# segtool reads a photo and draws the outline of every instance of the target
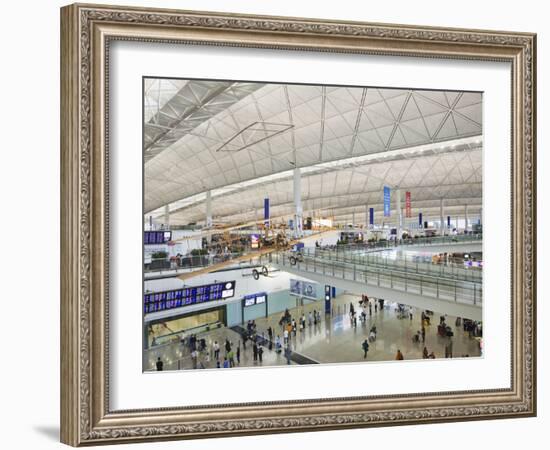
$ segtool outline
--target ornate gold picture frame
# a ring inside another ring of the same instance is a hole
[[[274,433],[533,416],[536,412],[536,35],[527,33],[441,28],[274,17],[74,4],[61,9],[61,376],[61,441],[74,446],[174,439],[186,439],[268,433]],[[512,194],[511,387],[495,389],[330,399],[297,400],[189,407],[114,411],[109,403],[109,275],[108,202],[109,170],[108,73],[110,44],[118,40],[179,44],[191,44],[395,56],[507,62],[511,64]]]

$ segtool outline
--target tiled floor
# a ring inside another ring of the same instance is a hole
[[[320,363],[364,362],[362,344],[366,338],[371,327],[375,324],[378,332],[376,341],[370,343],[367,361],[383,361],[394,360],[398,349],[402,352],[405,360],[421,359],[424,345],[439,358],[443,358],[449,339],[437,336],[437,327],[440,315],[435,311],[430,325],[426,329],[426,343],[414,343],[412,337],[420,328],[420,310],[413,309],[413,320],[397,318],[396,305],[387,302],[383,310],[372,308],[372,315],[368,316],[364,324],[357,320],[357,327],[352,326],[349,313],[349,305],[351,301],[356,311],[361,312],[358,303],[360,296],[348,294],[342,294],[333,300],[334,316],[321,315],[321,324],[309,326],[302,332],[298,331],[296,336],[291,338],[291,347],[292,351]],[[164,370],[191,369],[193,365],[188,349],[179,344],[173,344],[148,350],[145,363],[149,370],[154,370],[155,361],[159,355],[164,362]],[[446,322],[454,331],[452,342],[454,358],[463,355],[480,356],[479,344],[459,327],[455,327],[455,317],[448,316]],[[268,366],[283,365],[288,364],[285,356],[265,347],[262,363],[253,361],[251,345],[249,341],[245,350],[241,347],[241,360],[237,367]],[[233,342],[234,349],[242,341],[239,333],[227,328],[221,328],[199,337],[206,337],[207,348],[211,349],[216,339],[222,347],[220,353],[223,360],[223,344],[226,338]],[[263,318],[256,319],[258,334],[267,333],[267,327],[272,326],[276,334],[282,334],[282,329],[278,324],[282,313]],[[304,312],[307,317],[309,311],[322,310],[325,302],[320,301],[290,310],[292,316],[297,318]],[[216,368],[216,363],[212,357],[204,352],[198,358],[198,365],[207,368]]]

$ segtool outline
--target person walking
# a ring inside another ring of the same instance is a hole
[[[156,370],[159,371],[163,371],[163,362],[159,356],[156,362]]]
[[[404,358],[402,352],[398,348],[396,355],[395,360],[404,360]]]
[[[243,350],[246,350],[246,343],[248,339],[248,336],[245,334],[244,333],[243,340]]]
[[[254,343],[253,348],[253,360],[256,361],[257,361],[258,357],[258,347],[257,343]]]
[[[369,315],[372,315],[372,305],[370,301],[368,301]]]
[[[223,368],[230,368],[229,362],[227,358],[225,357],[224,356]]]
[[[235,366],[235,362],[234,357],[235,359],[234,351],[232,350],[231,349],[228,353],[227,357],[229,361],[229,365],[230,367],[234,367]]]
[[[422,324],[421,333],[422,341],[424,344],[425,340],[426,330],[424,324]]]
[[[288,346],[286,347],[285,348],[285,356],[287,361],[287,365],[290,365],[291,363],[291,351],[289,346]]]
[[[277,335],[275,343],[276,348],[276,352],[279,353],[280,353],[281,349],[281,340],[279,335]]]
[[[426,346],[424,346],[423,351],[423,359],[427,359],[429,358],[429,354]]]
[[[225,347],[226,353],[229,353],[231,349],[231,345],[229,340],[227,339],[226,338]]]
[[[261,364],[263,361],[262,356],[264,351],[262,346],[260,346],[258,350],[258,359]]]
[[[285,328],[284,333],[283,331],[284,344],[287,345],[288,345],[288,340],[289,334],[288,329]]]
[[[215,341],[213,345],[214,355],[215,359],[217,360],[219,359],[220,351],[220,346],[218,342],[219,341]]]
[[[240,359],[241,353],[240,342],[238,346],[237,345],[236,356],[237,362],[240,366]]]
[[[311,327],[313,322],[312,312],[310,311],[309,310],[308,317],[308,326]]]
[[[365,339],[362,344],[362,348],[364,352],[364,359],[368,358],[367,357],[367,355],[369,348],[369,344],[367,339]]]

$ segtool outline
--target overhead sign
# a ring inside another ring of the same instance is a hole
[[[374,225],[374,208],[369,208],[369,225]]]
[[[418,221],[419,227],[422,227],[423,223],[423,217],[422,213],[419,213],[418,217]]]
[[[234,296],[235,292],[235,281],[230,281],[213,284],[153,293],[148,293],[144,294],[144,313],[150,313],[172,309],[191,305],[229,298]]]
[[[409,218],[412,217],[411,200],[411,194],[408,190],[405,194],[405,217]]]
[[[391,201],[391,194],[390,189],[388,186],[384,186],[384,214],[385,218],[390,216]]]

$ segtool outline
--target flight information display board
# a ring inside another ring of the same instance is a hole
[[[247,307],[252,306],[256,304],[261,304],[266,302],[267,298],[267,293],[263,292],[261,293],[251,294],[244,297],[244,306]]]
[[[164,244],[170,241],[172,237],[172,231],[144,231],[144,245],[160,244]]]
[[[160,292],[150,293],[144,294],[144,310],[145,314],[161,311],[202,303],[229,298],[235,296],[235,281],[229,281],[220,283]]]

